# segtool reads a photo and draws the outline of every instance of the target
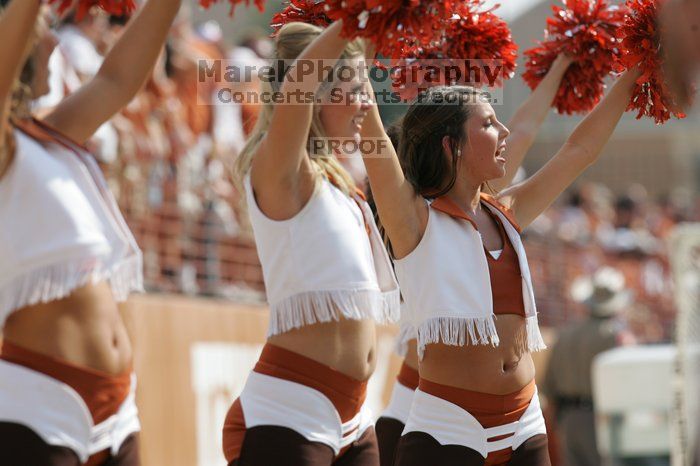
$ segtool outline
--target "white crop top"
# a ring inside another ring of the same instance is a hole
[[[64,298],[78,287],[107,280],[117,301],[124,301],[132,290],[142,290],[142,255],[106,185],[100,169],[87,151],[39,122],[21,124],[24,130],[15,129],[16,150],[12,164],[0,182],[0,325],[4,326],[5,321],[12,312],[23,307]]]
[[[271,316],[268,337],[307,325],[345,318],[358,320],[373,319],[378,322],[394,322],[399,317],[399,291],[388,256],[368,205],[362,199],[349,197],[325,179],[319,181],[309,201],[293,218],[277,222],[264,215],[257,205],[249,176],[244,179],[250,217],[262,267]]]
[[[469,219],[458,218],[431,205],[426,229],[421,240],[414,250],[402,259],[394,261],[396,274],[402,290],[405,306],[402,322],[402,334],[418,336],[418,355],[422,358],[426,344],[438,343],[457,346],[484,344],[499,345],[499,339],[495,323],[491,282],[486,254],[480,234]],[[522,288],[526,319],[528,351],[537,351],[545,348],[539,329],[533,288],[525,250],[518,230],[495,200],[484,195],[488,208],[498,216],[517,254],[522,276]]]

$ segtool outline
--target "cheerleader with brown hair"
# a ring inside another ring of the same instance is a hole
[[[493,180],[489,180],[487,188],[494,194],[510,186],[517,174],[528,151],[531,147],[541,126],[549,112],[562,80],[572,60],[564,55],[560,55],[538,86],[518,108],[508,123],[510,133],[507,139],[508,151],[504,176]],[[404,359],[394,387],[389,405],[377,422],[376,426],[382,465],[393,465],[396,447],[409,415],[414,392],[418,387],[419,382],[416,331],[407,318],[402,317],[401,331],[397,341],[397,351]],[[402,125],[400,123],[387,129],[387,133],[395,149],[399,150]]]
[[[109,191],[94,158],[83,145],[94,132],[132,99],[149,76],[181,0],[150,0],[145,2],[94,78],[55,107],[43,120],[32,119],[30,101],[48,92],[48,59],[57,42],[49,27],[49,10],[38,0],[1,0],[0,40],[3,50],[3,65],[0,74],[0,222],[3,226],[0,235],[0,324],[4,333],[0,358],[0,456],[3,464],[28,466],[137,465],[139,422],[135,402],[132,348],[116,302],[125,300],[131,291],[142,289],[142,264],[140,252]]]
[[[486,94],[466,86],[437,87],[425,92],[411,105],[404,119],[398,156],[389,148],[389,157],[364,158],[381,221],[390,241],[408,318],[416,328],[420,378],[406,425],[397,449],[395,464],[405,466],[430,464],[451,465],[548,465],[547,438],[534,380],[534,364],[530,353],[545,348],[539,329],[532,282],[520,232],[550,205],[588,166],[595,162],[628,105],[638,73],[637,69],[622,75],[602,102],[581,122],[558,153],[532,177],[493,196],[484,193],[485,183],[504,177],[508,163],[506,144],[510,131],[498,120]],[[376,107],[371,108],[363,126],[363,137],[386,138]]]
[[[273,68],[275,77],[283,67],[290,67],[283,80],[273,79],[263,90],[263,97],[277,95],[276,103],[265,103],[252,136],[238,158],[238,174],[243,187],[264,276],[270,315],[267,343],[242,393],[229,410],[223,433],[224,454],[230,466],[302,466],[359,465],[376,466],[379,462],[373,417],[365,405],[368,380],[376,366],[376,322],[394,321],[398,316],[399,293],[385,249],[370,210],[332,148],[334,142],[359,142],[360,132],[369,104],[359,72],[344,80],[334,73],[341,66],[359,71],[364,65],[365,50],[361,43],[340,38],[341,22],[334,23],[324,30],[305,23],[290,23],[278,30]]]

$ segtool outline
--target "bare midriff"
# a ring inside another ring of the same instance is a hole
[[[373,374],[376,364],[376,323],[372,320],[356,320],[342,319],[333,322],[310,325],[268,338],[268,342],[274,345],[302,355],[332,368],[348,376],[361,381],[367,380]]]
[[[8,318],[2,333],[4,339],[20,347],[65,361],[74,365],[88,368],[112,375],[122,374],[132,366],[132,348],[122,316],[112,294],[110,286],[105,282],[77,289],[67,298],[23,308],[14,312]]]
[[[433,344],[426,346],[423,360],[420,364],[420,377],[441,384],[472,391],[497,395],[506,395],[517,391],[528,385],[535,378],[535,369],[533,359],[527,349],[526,341],[525,320],[522,316],[508,314],[498,316],[496,323],[500,344],[496,347],[489,345],[467,345],[460,347],[441,344]]]

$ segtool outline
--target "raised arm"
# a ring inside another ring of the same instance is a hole
[[[5,136],[8,132],[8,123],[11,100],[14,83],[17,79],[28,56],[31,38],[34,32],[41,5],[41,0],[16,0],[9,3],[8,7],[0,15],[0,44],[2,44],[2,62],[0,68],[0,178],[7,167],[11,156]]]
[[[560,54],[553,63],[549,71],[536,88],[517,110],[507,125],[510,131],[510,135],[507,139],[507,160],[505,177],[489,182],[490,186],[498,191],[510,186],[528,151],[531,147],[549,111],[560,86],[562,80],[572,60],[564,54]]]
[[[372,145],[377,148],[376,153],[363,154],[372,193],[381,222],[391,243],[391,249],[394,257],[401,258],[407,255],[418,245],[427,225],[428,209],[425,202],[405,177],[395,149],[384,129],[376,103],[373,102],[363,123],[361,134],[363,140],[372,141]],[[371,84],[367,83],[368,91],[373,95]]]
[[[510,204],[521,227],[524,228],[531,223],[589,166],[594,163],[614,131],[630,100],[639,71],[635,69],[626,72],[619,78],[606,97],[586,117],[576,128],[556,155],[531,178],[506,190],[499,196],[506,204]]]
[[[338,21],[328,27],[306,47],[291,65],[285,78],[280,87],[280,93],[286,102],[274,105],[266,136],[261,142],[252,161],[251,172],[251,180],[258,204],[267,215],[277,219],[289,218],[301,209],[311,195],[315,175],[306,148],[314,111],[313,102],[323,81],[319,75],[319,61],[325,68],[334,67],[348,44],[346,39],[340,37],[342,22]]]
[[[145,83],[150,74],[164,44],[172,22],[180,8],[181,0],[148,0],[131,20],[124,33],[107,55],[97,75],[78,90],[59,104],[45,119],[49,124],[78,142],[84,142],[92,136],[98,128],[131,101]]]

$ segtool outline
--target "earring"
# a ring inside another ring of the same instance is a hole
[[[457,157],[460,158],[461,158],[461,149],[460,147],[457,151]]]

